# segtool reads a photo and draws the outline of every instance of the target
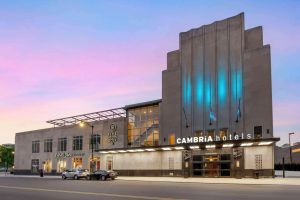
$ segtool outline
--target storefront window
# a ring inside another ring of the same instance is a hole
[[[39,159],[32,159],[31,162],[31,169],[32,173],[38,173],[39,171]]]
[[[67,138],[58,138],[58,151],[66,151],[67,149]]]
[[[72,165],[74,169],[81,168],[83,167],[83,162],[82,157],[76,157],[75,158],[74,157],[72,161],[73,163]]]
[[[52,152],[52,139],[45,139],[44,142],[44,152]]]
[[[73,139],[73,148],[71,149],[76,150],[82,150],[83,136],[74,136]]]
[[[52,171],[52,161],[50,160],[46,160],[43,164],[43,168],[44,172],[49,173]]]
[[[66,160],[58,160],[57,163],[57,172],[59,173],[63,172],[66,168]]]
[[[158,105],[154,105],[156,106],[149,106],[138,108],[133,109],[129,109],[127,112],[128,120],[128,145],[133,147],[144,146],[153,146],[158,145],[159,137],[159,109]]]

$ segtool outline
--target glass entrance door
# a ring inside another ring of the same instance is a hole
[[[228,177],[230,176],[231,164],[231,155],[229,154],[214,154],[212,155],[193,155],[192,165],[193,167],[192,171],[193,175],[193,176],[212,177]]]
[[[204,158],[204,176],[209,177],[215,177],[219,176],[219,156],[217,155],[205,155]]]

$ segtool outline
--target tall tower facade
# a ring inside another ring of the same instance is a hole
[[[220,137],[231,135],[238,135],[240,138],[247,134],[251,134],[252,138],[264,138],[273,137],[272,108],[271,70],[270,53],[270,45],[263,45],[262,27],[257,27],[247,30],[244,27],[244,13],[194,29],[180,33],[180,46],[179,50],[168,53],[168,67],[163,73],[162,131],[163,143],[168,143],[167,138],[171,135],[177,137],[207,136]]]

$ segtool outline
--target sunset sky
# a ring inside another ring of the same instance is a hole
[[[18,132],[50,127],[47,120],[123,106],[129,104],[161,98],[161,71],[166,68],[166,53],[179,48],[179,33],[194,28],[244,12],[246,28],[262,25],[264,33],[264,44],[271,44],[272,69],[274,135],[281,138],[280,144],[288,142],[288,132],[296,132],[292,137],[293,142],[300,141],[300,1],[238,1],[218,0],[214,1],[138,0],[109,0],[105,1],[81,0],[46,1],[40,0],[32,1],[0,0],[0,143],[14,143],[14,134]]]

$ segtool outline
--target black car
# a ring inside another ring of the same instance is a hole
[[[96,171],[92,173],[87,174],[86,178],[87,180],[91,180],[93,179],[105,181],[106,179],[111,178],[113,181],[116,177],[117,179],[117,172],[116,172],[109,170],[108,171],[104,170],[99,170],[97,171]]]

